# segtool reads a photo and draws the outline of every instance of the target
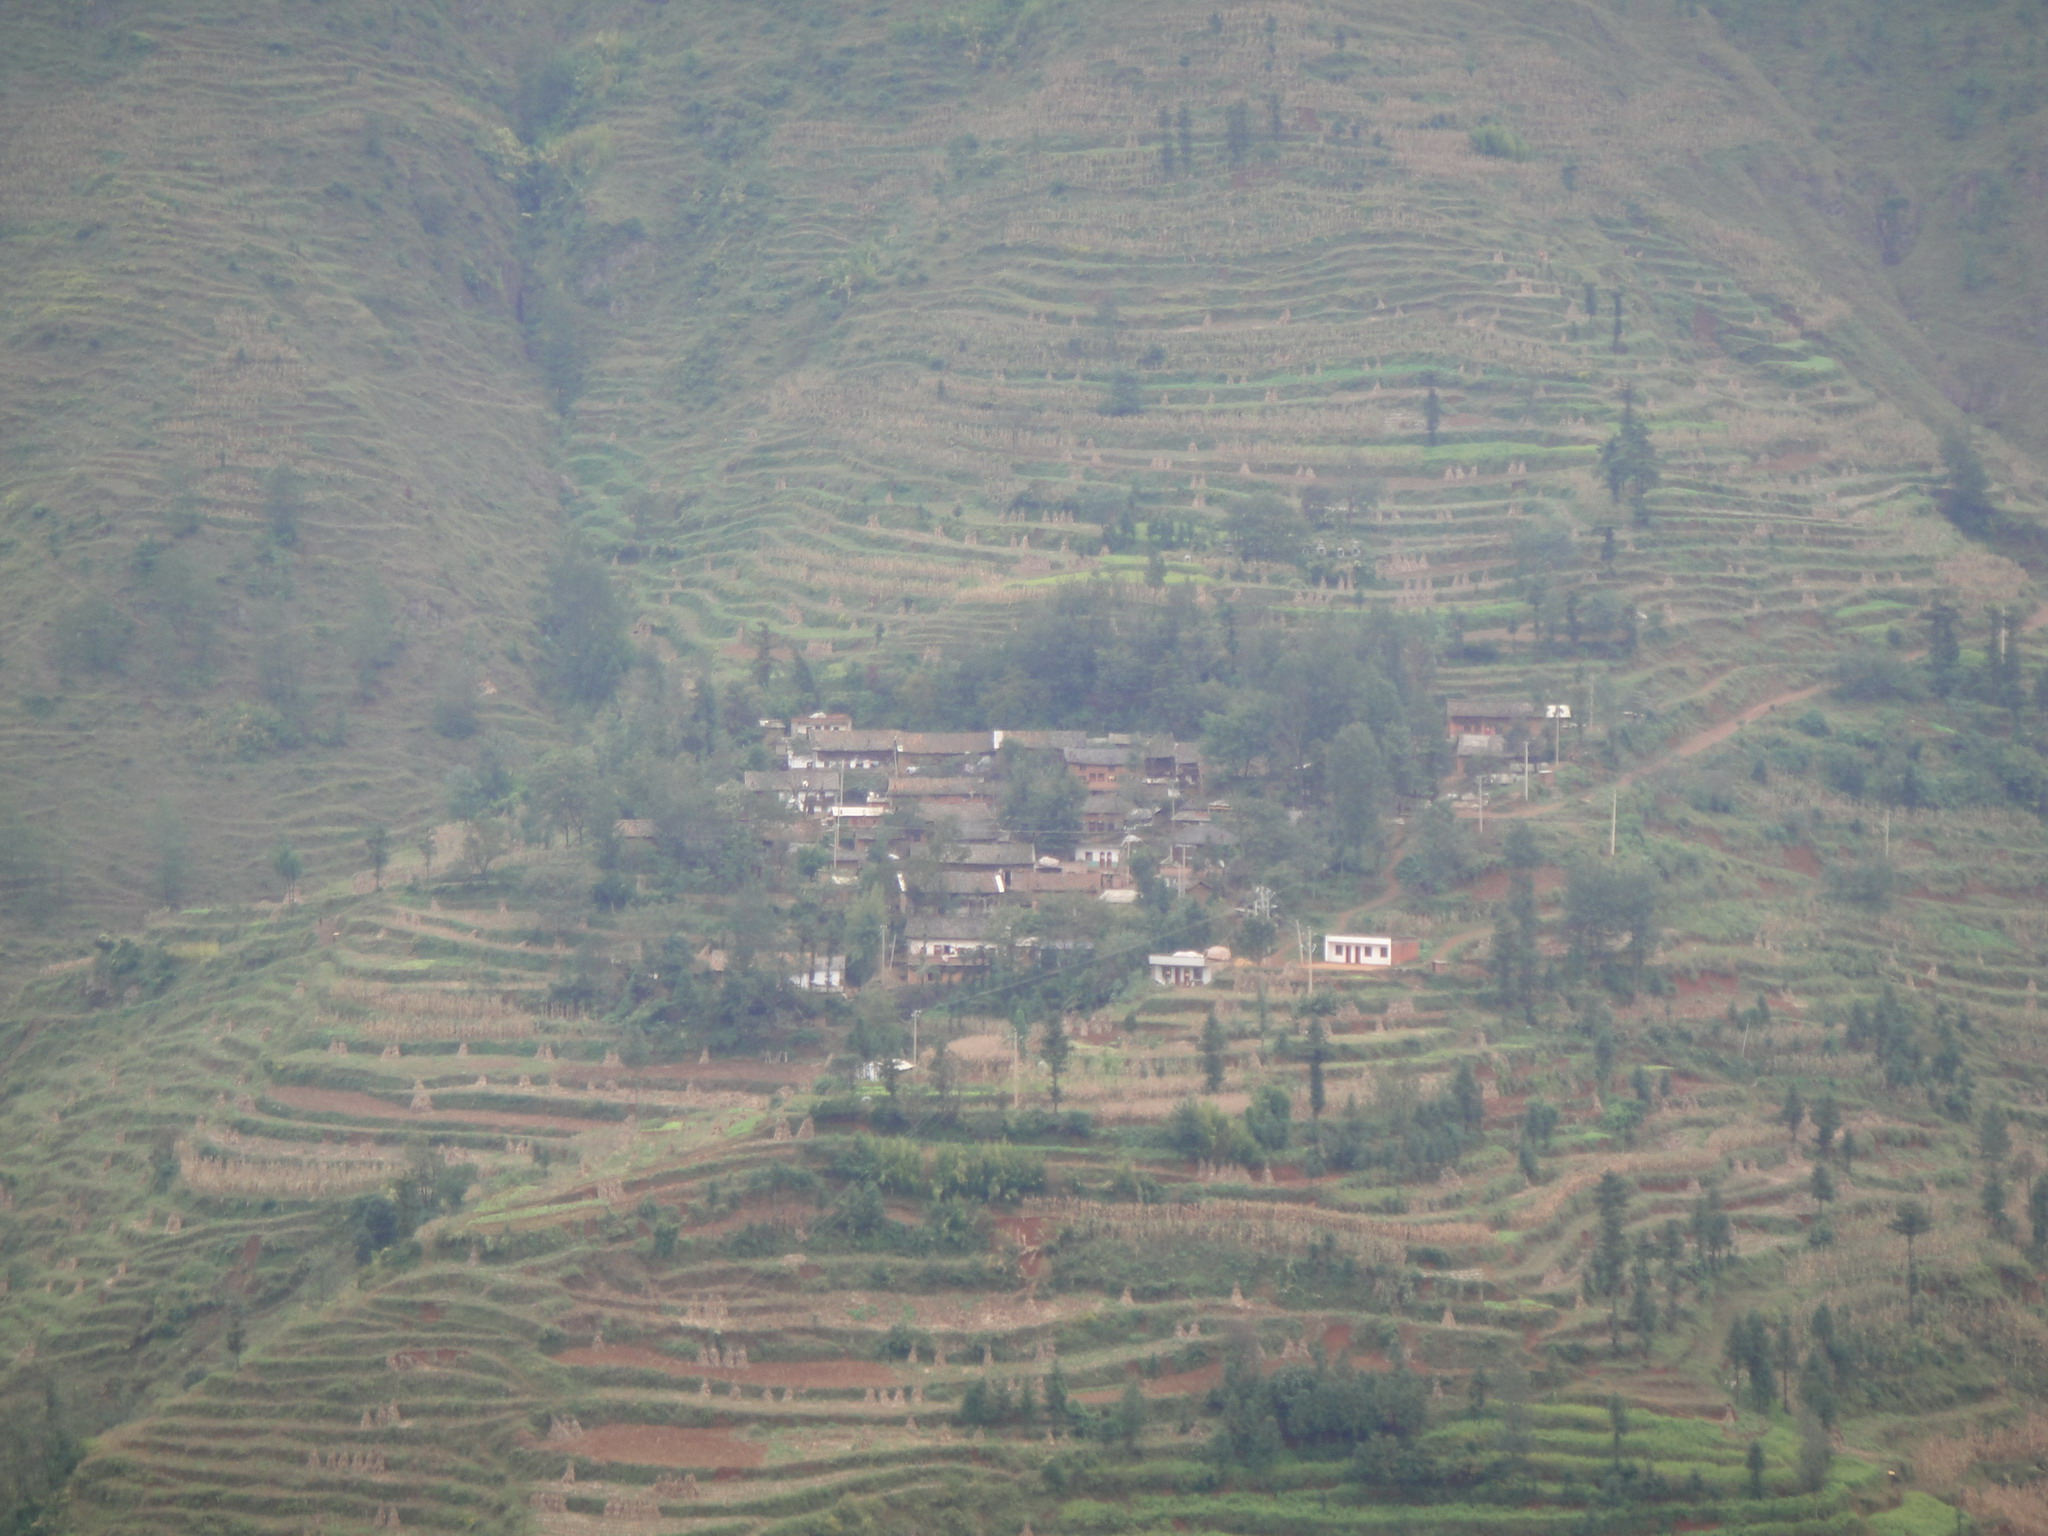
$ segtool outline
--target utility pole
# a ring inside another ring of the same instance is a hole
[[[1478,776],[1478,829],[1480,838],[1483,842],[1485,827],[1485,774],[1483,770]]]
[[[1525,736],[1524,744],[1523,785],[1525,803],[1530,799],[1530,791],[1529,776],[1530,772],[1529,753],[1529,744]]]
[[[1883,847],[1885,860],[1889,861],[1889,838],[1891,813],[1888,808],[1883,815]]]
[[[914,1067],[919,1063],[919,1026],[922,1010],[913,1010],[911,1017],[913,1033],[913,1047],[911,1059]]]
[[[1611,791],[1610,818],[1610,836],[1609,857],[1614,858],[1616,851],[1616,839],[1618,820],[1618,786]]]

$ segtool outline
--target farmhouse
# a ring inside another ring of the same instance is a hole
[[[912,916],[905,925],[904,972],[922,971],[929,980],[956,981],[989,968],[999,943],[991,918],[983,914]]]
[[[1153,982],[1160,985],[1177,987],[1208,986],[1212,981],[1211,960],[1204,952],[1190,950],[1148,956],[1148,964]]]
[[[801,814],[817,814],[842,803],[845,798],[844,774],[834,770],[783,771],[769,770],[749,770],[743,774],[743,786],[748,793],[773,795],[788,808]]]
[[[1143,759],[1143,774],[1147,783],[1173,785],[1190,791],[1199,789],[1201,781],[1201,762],[1198,750],[1188,743],[1162,743],[1147,745]]]
[[[1327,964],[1368,967],[1385,967],[1413,962],[1419,958],[1419,940],[1373,935],[1329,934],[1324,936],[1322,960]]]
[[[1543,717],[1537,705],[1522,701],[1472,699],[1448,701],[1445,706],[1447,738],[1455,740],[1468,736],[1503,736],[1518,726],[1527,726]]]
[[[1129,766],[1130,754],[1127,748],[1108,746],[1085,746],[1066,748],[1063,754],[1068,770],[1091,790],[1115,788]]]

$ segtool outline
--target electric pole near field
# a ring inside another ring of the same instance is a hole
[[[1618,822],[1618,786],[1611,791],[1610,816],[1610,834],[1609,857],[1614,858],[1616,851],[1616,838]]]

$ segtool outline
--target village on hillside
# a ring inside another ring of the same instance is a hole
[[[792,720],[761,720],[762,745],[771,767],[745,771],[738,788],[757,809],[762,836],[797,853],[799,866],[842,895],[876,862],[902,923],[886,968],[902,983],[954,986],[988,977],[1007,949],[1043,947],[1061,942],[1026,936],[1016,919],[1055,898],[1133,907],[1152,884],[1172,897],[1217,898],[1238,841],[1229,800],[1213,793],[1199,746],[1163,737],[1056,730],[937,732],[857,728],[848,714],[822,711]],[[1548,781],[1569,707],[1514,700],[1450,700],[1444,708],[1443,798],[1465,815],[1484,807],[1487,797],[1528,796],[1532,780]],[[1421,942],[1397,933],[1300,933],[1291,948],[1296,971],[1365,977],[1420,962]],[[1208,987],[1250,960],[1219,944],[1148,955],[1150,981],[1166,988]],[[843,955],[808,956],[791,982],[807,990],[840,991],[848,986]],[[626,845],[654,837],[652,823],[623,819],[615,830]]]

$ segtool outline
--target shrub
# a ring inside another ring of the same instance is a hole
[[[132,621],[103,596],[89,596],[62,608],[52,622],[52,645],[58,669],[67,675],[73,673],[112,674],[120,672],[133,628]]]
[[[1472,149],[1480,155],[1520,162],[1530,160],[1534,153],[1518,133],[1503,125],[1489,122],[1473,129],[1468,136]]]

